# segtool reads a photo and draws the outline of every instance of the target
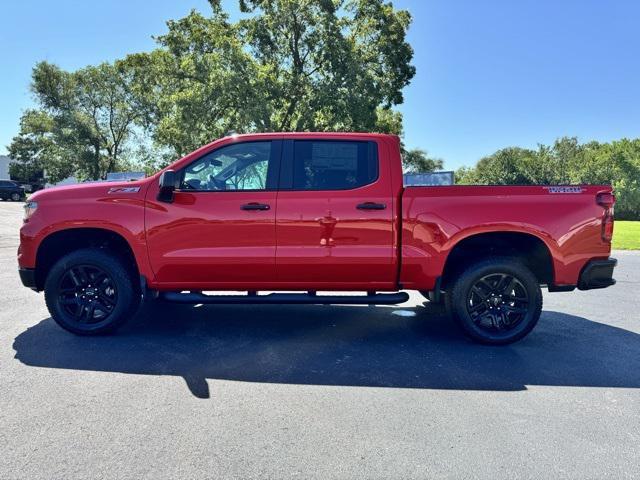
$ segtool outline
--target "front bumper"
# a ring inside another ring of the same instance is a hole
[[[38,291],[37,289],[36,280],[35,269],[25,268],[19,268],[19,273],[21,281],[24,286],[32,289],[33,290]]]
[[[592,260],[588,262],[581,272],[578,283],[578,290],[584,290],[605,288],[615,284],[617,282],[612,277],[614,268],[617,264],[617,260],[613,258],[610,258],[605,260]]]

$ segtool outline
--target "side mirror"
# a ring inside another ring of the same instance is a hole
[[[176,172],[172,170],[166,170],[161,174],[159,181],[159,190],[157,200],[168,203],[172,203],[174,199],[174,191],[176,187],[176,183],[177,177]]]

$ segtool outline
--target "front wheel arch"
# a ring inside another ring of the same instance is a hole
[[[94,248],[106,251],[122,259],[127,269],[135,278],[139,278],[140,273],[135,254],[129,242],[120,234],[112,230],[97,228],[80,227],[82,228],[69,228],[56,231],[49,234],[40,242],[36,254],[36,290],[43,290],[48,275],[54,264],[61,258],[68,254],[81,249]],[[135,281],[133,287],[140,291],[139,281]]]

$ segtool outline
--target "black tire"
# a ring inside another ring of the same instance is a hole
[[[435,292],[433,291],[426,291],[424,290],[419,292],[430,302],[436,305],[441,305],[445,303],[445,298],[446,294],[445,292],[441,292],[438,299],[436,299]]]
[[[13,192],[10,196],[11,200],[15,202],[16,201],[20,201],[21,199],[21,195],[19,193],[15,192]]]
[[[542,292],[536,276],[524,265],[516,259],[508,257],[493,257],[471,265],[459,275],[448,292],[447,305],[452,317],[469,337],[478,342],[491,345],[503,345],[515,342],[526,336],[536,325],[540,317],[542,309]]]
[[[53,319],[63,328],[77,335],[96,335],[110,333],[122,325],[135,313],[140,302],[140,296],[134,284],[133,276],[119,257],[104,249],[88,248],[70,253],[55,263],[47,277],[44,290],[46,304]]]

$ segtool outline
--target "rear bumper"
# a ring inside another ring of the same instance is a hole
[[[612,277],[614,268],[617,264],[617,260],[613,258],[610,258],[606,260],[590,260],[583,269],[580,275],[578,285],[578,290],[587,290],[592,289],[605,288],[615,284],[617,282]]]
[[[19,273],[22,284],[27,287],[33,290],[37,291],[35,269],[23,268],[19,268]]]

